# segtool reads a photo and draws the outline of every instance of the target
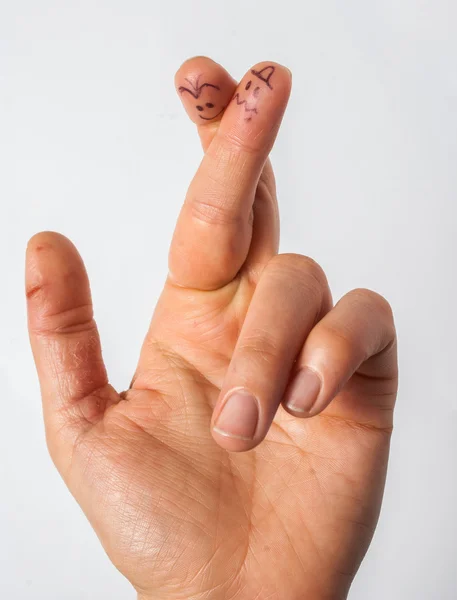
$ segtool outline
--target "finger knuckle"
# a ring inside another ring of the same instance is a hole
[[[383,315],[388,320],[393,322],[393,312],[390,303],[380,294],[372,290],[364,288],[357,288],[350,292],[351,297],[357,302],[362,304],[370,310],[375,311],[379,314]]]
[[[77,306],[55,312],[42,314],[35,324],[31,325],[30,329],[34,334],[39,335],[62,334],[60,335],[77,334],[87,332],[96,331],[96,325],[93,316],[93,310],[91,302]]]
[[[255,138],[246,138],[231,132],[226,132],[220,139],[220,150],[231,153],[247,155],[255,155],[260,152],[261,148],[258,143],[255,142]]]
[[[261,364],[265,363],[270,364],[278,360],[278,345],[272,337],[265,331],[261,330],[261,331],[254,332],[240,342],[238,349],[239,353],[244,357]]]
[[[323,347],[333,347],[338,346],[343,357],[353,353],[354,351],[362,348],[361,340],[354,336],[352,331],[344,326],[344,324],[338,323],[324,323],[320,331],[320,339]]]
[[[274,271],[278,270],[284,276],[289,276],[298,281],[307,282],[308,286],[314,287],[320,291],[328,287],[326,275],[318,263],[311,258],[303,255],[292,253],[285,253],[275,256],[270,262],[270,268]]]
[[[379,321],[382,325],[385,336],[392,343],[394,343],[396,339],[396,331],[392,307],[388,301],[380,294],[372,290],[364,288],[358,288],[351,291],[349,294],[355,302],[357,306],[361,308],[369,314],[372,314],[373,318]]]
[[[191,209],[192,217],[196,220],[210,225],[239,226],[242,222],[242,215],[231,206],[211,198],[195,198],[191,203]]]

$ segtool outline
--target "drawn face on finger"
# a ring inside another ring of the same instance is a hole
[[[181,86],[177,89],[181,95],[185,92],[191,95],[195,100],[195,111],[198,118],[209,121],[215,118],[221,114],[226,107],[221,105],[220,96],[220,87],[216,85],[207,82],[199,84],[200,76],[194,82],[186,78],[186,79],[190,87]]]
[[[234,99],[238,105],[243,107],[245,114],[245,120],[250,121],[254,115],[258,113],[256,106],[258,97],[263,93],[273,90],[271,83],[271,79],[275,71],[275,66],[270,65],[259,70],[252,69],[251,72],[252,77],[248,79],[248,80],[243,89],[235,94]]]

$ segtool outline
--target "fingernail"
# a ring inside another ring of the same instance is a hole
[[[228,397],[214,425],[213,430],[222,435],[242,439],[249,440],[253,439],[257,426],[259,415],[258,403],[254,396],[246,390],[234,390]]]
[[[286,394],[285,405],[291,410],[296,412],[309,413],[312,409],[319,395],[321,387],[321,381],[316,372],[304,366],[296,375],[290,384]]]

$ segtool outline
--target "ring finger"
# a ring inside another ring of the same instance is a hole
[[[281,254],[274,257],[265,268],[255,291],[234,351],[212,419],[212,433],[218,443],[230,451],[248,450],[260,443],[267,433],[285,391],[293,365],[312,327],[330,310],[332,300],[325,275],[320,267],[312,260],[299,255]]]

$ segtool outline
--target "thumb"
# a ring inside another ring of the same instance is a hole
[[[88,279],[82,260],[73,244],[62,235],[50,232],[36,234],[29,242],[26,254],[26,288],[29,334],[41,389],[48,445],[53,459],[59,468],[64,467],[64,457],[68,455],[77,437],[101,418],[107,406],[118,401],[119,397],[109,384],[102,358],[99,336],[94,319]]]

